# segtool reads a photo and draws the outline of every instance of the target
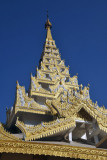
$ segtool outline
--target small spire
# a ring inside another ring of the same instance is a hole
[[[17,87],[19,84],[18,79],[16,82]]]
[[[52,25],[50,21],[49,20],[48,18],[45,24],[45,28],[47,28],[45,29],[52,28]]]
[[[89,90],[90,84],[88,83],[87,89]]]
[[[31,81],[33,77],[33,76],[31,71],[31,75],[30,73],[31,77]]]
[[[82,91],[83,85],[81,83],[80,88],[80,94],[83,94],[83,89]]]
[[[82,91],[83,86],[81,83],[80,88]]]
[[[45,29],[47,29],[47,32],[46,39],[51,40],[53,40],[51,33],[52,24],[51,23],[49,20],[48,11],[47,12],[47,20],[45,24]]]
[[[18,79],[16,82],[16,87],[18,90],[19,84]]]

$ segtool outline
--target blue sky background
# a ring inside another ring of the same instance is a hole
[[[51,22],[53,26],[52,31],[53,38],[56,42],[57,47],[58,47],[63,59],[65,59],[66,65],[70,65],[70,71],[71,77],[77,73],[78,73],[79,84],[87,85],[89,82],[90,86],[90,93],[91,97],[94,102],[97,100],[99,105],[105,105],[107,108],[107,0],[50,0],[0,0],[0,121],[5,122],[6,117],[5,113],[6,107],[10,107],[13,105],[15,97],[16,81],[17,80],[19,81],[20,85],[25,86],[27,91],[30,83],[30,73],[32,72],[34,76],[36,72],[36,67],[38,64],[43,47],[43,44],[45,40],[46,32],[44,26],[46,19],[46,10],[48,9],[49,13],[49,17]]]

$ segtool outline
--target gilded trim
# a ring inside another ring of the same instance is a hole
[[[45,155],[54,156],[63,157],[76,158],[94,160],[107,160],[107,151],[102,149],[91,148],[79,147],[69,145],[53,144],[44,143],[30,142],[20,142],[4,141],[0,141],[0,153],[19,153],[26,154],[41,155]]]

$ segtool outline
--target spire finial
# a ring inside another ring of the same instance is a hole
[[[52,26],[52,25],[50,21],[49,22],[48,10],[47,11],[47,20],[45,24],[45,28],[47,29],[47,34],[46,38],[49,40],[53,40],[52,37],[50,28],[51,30]]]
[[[48,28],[52,28],[52,25],[50,21],[49,22],[48,10],[47,13],[47,20],[45,24],[45,28],[47,29]]]

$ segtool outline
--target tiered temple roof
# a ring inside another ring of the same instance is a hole
[[[77,74],[71,77],[69,73],[69,67],[65,66],[65,62],[61,59],[61,55],[52,37],[51,32],[52,25],[48,18],[45,25],[47,31],[46,38],[43,49],[39,65],[36,71],[36,77],[31,74],[30,87],[28,92],[26,92],[25,87],[19,85],[18,80],[16,87],[16,95],[15,102],[12,108],[7,110],[7,120],[5,125],[0,124],[1,130],[0,134],[1,140],[10,140],[19,142],[24,144],[28,144],[27,141],[33,141],[39,140],[43,141],[54,141],[58,143],[62,142],[72,146],[73,142],[79,144],[90,147],[94,148],[98,147],[107,148],[107,111],[104,106],[100,108],[97,103],[93,103],[90,98],[89,89],[89,85],[84,87],[78,84],[78,79]],[[78,155],[76,158],[93,159],[97,157],[93,157],[90,149],[87,151],[90,153],[89,158],[85,153],[79,152],[84,156]],[[97,158],[101,159],[102,157],[106,159],[107,155],[103,149],[102,152],[105,155],[99,155]],[[65,156],[68,157],[74,158],[76,157],[72,155]],[[57,153],[56,156],[60,156]],[[43,154],[42,151],[39,153]],[[11,132],[12,134],[8,133]]]

